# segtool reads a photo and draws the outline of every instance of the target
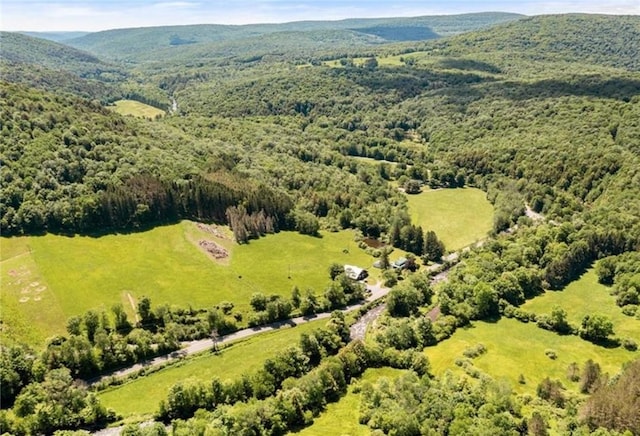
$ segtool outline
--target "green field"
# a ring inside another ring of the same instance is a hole
[[[112,408],[125,418],[134,415],[148,415],[157,411],[160,400],[164,399],[172,386],[181,380],[190,379],[205,381],[209,380],[216,376],[223,380],[232,380],[244,374],[252,374],[260,368],[266,359],[273,357],[279,351],[291,345],[297,344],[300,334],[324,326],[328,320],[325,319],[302,324],[293,328],[285,328],[277,331],[261,334],[248,339],[236,342],[226,347],[218,354],[205,353],[190,359],[182,365],[170,367],[132,381],[124,385],[113,388],[100,394],[100,399],[105,406]]]
[[[583,340],[576,336],[563,336],[539,328],[533,323],[526,324],[513,319],[502,319],[496,323],[480,322],[473,323],[470,327],[460,329],[450,338],[433,347],[428,348],[424,351],[430,360],[434,374],[439,375],[450,369],[456,369],[455,360],[463,357],[463,350],[481,343],[486,347],[488,352],[473,360],[475,366],[495,379],[506,379],[517,392],[535,394],[537,385],[547,376],[553,379],[559,379],[565,386],[574,388],[578,385],[569,381],[566,376],[568,366],[574,361],[581,366],[589,359],[599,363],[603,370],[612,375],[619,372],[623,363],[637,358],[638,354],[626,350],[621,347],[610,349],[595,345]],[[545,351],[549,349],[556,351],[557,359],[553,360],[546,356]],[[521,374],[525,375],[526,384],[519,384],[518,379]]]
[[[131,115],[146,118],[153,118],[164,115],[165,111],[149,105],[133,100],[119,100],[113,103],[113,110],[122,115]]]
[[[569,322],[578,328],[585,314],[597,313],[608,316],[613,321],[615,336],[622,338],[631,338],[640,344],[640,320],[623,314],[620,307],[616,305],[614,296],[610,295],[610,288],[599,283],[594,269],[590,269],[578,280],[570,284],[563,291],[548,291],[543,295],[529,301],[522,306],[524,310],[538,314],[549,313],[555,305],[562,306],[567,313]]]
[[[0,300],[3,310],[3,338],[41,346],[45,337],[63,332],[67,318],[93,308],[107,310],[115,303],[121,302],[133,314],[130,298],[136,301],[143,296],[149,296],[154,305],[166,303],[182,306],[209,307],[224,301],[233,301],[238,311],[249,311],[249,300],[254,291],[289,296],[294,284],[302,290],[312,289],[320,295],[329,282],[328,267],[335,262],[369,267],[374,260],[356,245],[353,232],[322,233],[321,237],[312,237],[284,231],[240,246],[227,239],[216,238],[198,228],[191,222],[185,221],[175,225],[158,227],[144,232],[97,237],[81,236],[69,237],[49,234],[44,236],[0,238],[2,290]],[[216,262],[198,247],[197,242],[203,239],[212,239],[229,249],[230,257]]]
[[[464,188],[460,189],[449,189],[427,190],[417,195],[407,195],[410,215],[413,222],[422,226],[425,231],[433,230],[444,243],[447,250],[452,251],[460,249],[484,238],[491,229],[493,222],[493,208],[486,198],[486,194],[481,190],[473,188]]]
[[[366,436],[371,433],[371,429],[365,425],[359,424],[359,414],[360,394],[353,392],[354,387],[361,383],[366,382],[376,383],[381,377],[396,378],[405,372],[405,371],[386,367],[384,368],[373,368],[367,369],[360,379],[351,383],[345,396],[335,403],[328,404],[326,410],[317,417],[312,425],[294,434],[302,436],[320,436],[329,435],[352,436]]]

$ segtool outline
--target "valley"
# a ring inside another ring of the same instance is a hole
[[[637,54],[640,26],[639,16],[572,14],[529,16],[506,13],[473,14],[266,24],[165,26],[76,33],[0,32],[0,387],[0,432],[10,434],[85,434],[109,427],[127,435],[437,434],[635,434],[640,432],[638,389],[640,369],[640,67]],[[189,343],[199,352],[184,352]]]

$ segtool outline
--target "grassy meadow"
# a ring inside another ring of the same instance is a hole
[[[359,248],[352,231],[322,232],[321,237],[311,237],[292,232],[280,232],[240,246],[231,241],[229,230],[221,227],[215,235],[205,231],[192,222],[185,221],[178,224],[158,227],[144,232],[105,235],[100,237],[52,235],[0,238],[2,292],[0,298],[3,326],[1,333],[3,340],[23,342],[39,347],[48,336],[64,333],[67,318],[92,309],[108,310],[114,303],[122,303],[132,317],[137,300],[144,296],[150,297],[153,304],[206,307],[225,301],[234,302],[238,311],[248,313],[250,296],[255,292],[288,296],[294,284],[304,291],[309,288],[320,295],[329,282],[328,269],[331,263],[350,264],[368,268],[374,276],[369,281],[375,281],[377,270],[371,267],[374,259]],[[434,229],[449,250],[462,247],[482,238],[491,227],[492,209],[481,190],[467,188],[451,190],[435,190],[408,197],[412,218],[426,229]],[[229,258],[214,260],[197,245],[203,239],[213,240],[228,250]],[[403,254],[398,250],[392,258]]]
[[[353,436],[367,436],[371,434],[371,429],[367,426],[359,423],[359,414],[360,394],[353,392],[354,387],[362,383],[367,382],[376,383],[380,378],[384,377],[393,379],[403,374],[403,370],[385,367],[383,368],[371,368],[366,370],[362,376],[357,381],[353,381],[349,387],[347,393],[338,402],[334,403],[328,404],[326,410],[317,417],[312,425],[297,432],[292,434],[303,436],[319,436],[330,435]]]
[[[447,250],[452,251],[460,249],[484,238],[491,229],[493,224],[493,207],[486,198],[486,194],[481,190],[474,188],[426,190],[419,194],[413,195],[407,195],[410,215],[414,223],[422,226],[425,231],[432,229],[443,242]]]
[[[0,282],[1,286],[0,299],[0,312],[2,323],[0,333],[0,342],[17,341],[40,346],[48,336],[63,332],[66,321],[66,316],[59,303],[57,295],[49,285],[40,269],[28,238],[19,239],[3,239],[0,248]]]
[[[322,233],[321,237],[311,237],[292,232],[282,232],[239,246],[226,237],[220,238],[204,231],[191,222],[185,221],[175,225],[157,227],[151,230],[137,233],[108,235],[100,237],[51,235],[7,238],[0,238],[2,290],[0,297],[4,327],[2,333],[4,339],[16,340],[40,347],[47,336],[63,332],[67,318],[90,309],[107,309],[120,301],[133,316],[132,299],[134,303],[143,296],[149,296],[154,305],[166,303],[182,306],[207,307],[226,301],[234,302],[237,310],[248,312],[250,296],[255,292],[274,293],[289,296],[293,286],[321,293],[329,282],[328,268],[333,261],[369,267],[374,259],[358,247],[353,232]],[[214,240],[229,250],[229,258],[217,261],[199,248],[198,241],[204,239]]]
[[[122,115],[130,115],[145,118],[153,118],[164,115],[165,111],[149,105],[133,100],[119,100],[113,103],[113,110]]]
[[[431,363],[433,374],[440,375],[451,369],[462,372],[455,364],[456,359],[463,358],[464,350],[482,343],[488,352],[473,360],[474,366],[496,379],[506,379],[516,392],[535,395],[537,385],[547,376],[553,379],[558,379],[567,387],[576,388],[578,384],[567,380],[567,367],[574,362],[582,367],[586,360],[591,359],[600,364],[604,372],[608,372],[612,375],[619,372],[622,364],[637,357],[637,353],[628,351],[621,347],[608,349],[583,340],[576,336],[563,336],[539,328],[533,323],[526,324],[516,320],[504,318],[495,323],[485,322],[475,322],[471,326],[459,329],[453,336],[434,347],[426,348],[425,352]],[[544,353],[548,350],[552,350],[557,354],[557,359],[551,359]],[[520,374],[525,375],[525,385],[518,382]]]
[[[169,367],[100,393],[100,400],[107,407],[112,408],[124,417],[151,415],[157,411],[159,402],[165,398],[171,387],[179,381],[191,378],[197,380],[206,381],[216,376],[223,380],[232,380],[244,374],[251,374],[257,371],[263,364],[265,360],[274,356],[281,350],[291,345],[297,344],[300,334],[324,326],[328,320],[324,319],[303,324],[292,328],[285,327],[280,330],[262,334],[243,340],[235,342],[227,346],[218,354],[204,353],[187,360],[184,364]]]
[[[624,315],[615,302],[615,296],[610,295],[610,288],[599,283],[594,269],[590,269],[578,280],[571,283],[563,291],[548,291],[543,295],[529,301],[522,306],[524,310],[538,314],[549,314],[554,306],[561,306],[567,313],[567,318],[572,325],[579,327],[584,315],[597,313],[608,316],[613,321],[615,336],[622,338],[631,338],[640,344],[640,320]]]

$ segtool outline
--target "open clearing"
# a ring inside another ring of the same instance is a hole
[[[475,188],[460,188],[458,189],[450,189],[426,190],[419,194],[413,195],[407,195],[410,215],[413,222],[422,226],[425,231],[433,230],[443,242],[447,250],[452,251],[460,249],[486,237],[493,224],[493,207],[486,198],[485,192]]]
[[[227,346],[219,354],[205,353],[188,360],[184,364],[177,366],[172,366],[146,376],[138,378],[126,384],[112,388],[100,394],[100,399],[105,406],[112,408],[125,417],[136,415],[148,415],[157,411],[160,400],[164,399],[172,386],[178,382],[189,378],[201,381],[206,381],[218,376],[222,381],[232,380],[244,374],[252,374],[260,368],[266,359],[273,357],[281,350],[297,344],[301,333],[325,326],[327,319],[302,324],[293,328],[284,328],[280,330],[255,336],[248,339],[239,341]]]
[[[0,239],[2,252],[15,254],[2,262],[2,299],[3,317],[15,339],[36,346],[42,346],[42,339],[65,330],[66,318],[93,309],[109,310],[114,303],[122,303],[133,320],[129,294],[136,301],[147,295],[155,306],[166,303],[181,306],[210,307],[224,301],[234,302],[237,310],[248,313],[250,296],[255,292],[289,296],[294,285],[304,291],[311,288],[320,295],[330,280],[327,268],[334,262],[370,267],[374,259],[356,245],[353,232],[322,233],[321,237],[311,237],[292,232],[283,232],[265,237],[240,246],[227,239],[217,237],[199,228],[192,222],[185,221],[175,225],[157,227],[144,232],[96,237],[51,235]],[[10,271],[22,271],[21,267],[29,271],[28,283],[37,282],[46,287],[41,300],[19,303],[23,283],[14,283],[17,278],[10,275]],[[198,246],[198,241],[207,238],[214,240],[229,251],[229,258],[217,261]]]
[[[2,260],[0,264],[0,281],[1,285],[0,300],[2,326],[0,343],[15,343],[41,344],[48,336],[59,333],[63,333],[66,319],[56,296],[52,291],[34,259],[32,250],[26,238],[3,240],[1,246]]]
[[[615,302],[615,296],[610,295],[610,288],[599,283],[594,269],[590,269],[578,280],[571,283],[563,291],[550,291],[525,303],[522,307],[524,310],[538,314],[549,314],[554,306],[560,306],[566,311],[569,322],[578,328],[585,314],[597,314],[607,315],[613,321],[615,336],[622,338],[631,338],[640,344],[640,320],[624,315]]]
[[[386,367],[382,368],[371,368],[366,370],[360,379],[351,383],[346,394],[338,402],[334,403],[328,404],[326,410],[317,417],[312,425],[294,434],[302,436],[319,436],[330,435],[353,436],[367,436],[371,434],[371,430],[367,425],[358,424],[359,416],[360,394],[353,392],[354,387],[365,382],[377,383],[380,378],[384,377],[392,379],[401,376],[405,371]]]
[[[604,348],[583,340],[576,336],[563,336],[539,328],[533,323],[526,324],[516,320],[504,318],[495,323],[485,322],[474,322],[470,327],[458,329],[453,336],[434,347],[426,348],[425,352],[431,363],[433,374],[440,375],[451,368],[461,372],[455,364],[456,359],[463,358],[463,351],[480,343],[486,347],[488,352],[473,360],[474,366],[496,379],[506,379],[517,392],[535,395],[537,385],[547,376],[553,379],[559,379],[567,387],[576,388],[577,384],[569,381],[566,375],[569,364],[576,362],[581,368],[586,360],[591,359],[600,364],[604,372],[608,372],[612,375],[619,372],[622,364],[637,357],[637,353],[628,351],[621,347],[610,349]],[[546,356],[545,350],[554,350],[558,357],[554,360]],[[526,384],[517,383],[521,373],[526,376]]]
[[[147,118],[154,118],[157,116],[165,115],[165,111],[149,105],[133,100],[119,100],[113,103],[113,110],[122,115],[130,115]]]

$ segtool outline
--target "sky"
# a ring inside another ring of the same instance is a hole
[[[304,20],[333,20],[351,18],[434,15],[492,11],[513,12],[531,15],[577,12],[594,13],[640,15],[640,0],[411,0],[387,1],[381,0],[212,0],[7,0],[0,0],[0,29],[11,31],[95,31],[119,28],[195,24],[228,24],[277,23]]]

